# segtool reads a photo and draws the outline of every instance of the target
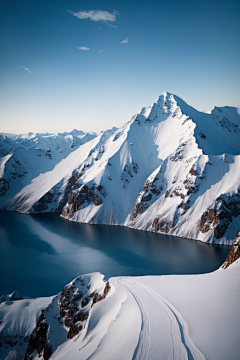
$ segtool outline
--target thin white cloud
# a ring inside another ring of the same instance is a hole
[[[34,73],[33,72],[24,66],[21,66],[21,68],[22,68],[28,72],[30,73]]]
[[[108,26],[113,28],[117,28],[117,26],[109,23],[106,21],[103,22],[108,25]]]
[[[126,38],[119,44],[127,44],[128,42],[128,38]]]
[[[90,48],[83,46],[82,47],[78,47],[79,50],[87,51],[91,49]]]
[[[105,50],[99,50],[99,53],[107,51]]]
[[[111,13],[107,11],[99,10],[95,10],[83,11],[75,12],[68,10],[68,12],[79,19],[89,19],[92,21],[99,22],[101,21],[106,23],[110,26],[114,26],[107,23],[110,22],[115,22],[116,20],[116,15],[120,15],[119,14],[117,11],[113,11],[113,13]]]

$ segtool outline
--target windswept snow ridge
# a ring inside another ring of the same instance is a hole
[[[61,211],[63,217],[72,221],[99,224],[123,225],[138,229],[165,233],[212,243],[231,244],[235,235],[240,229],[240,117],[236,108],[230,107],[215,108],[209,113],[199,112],[175,95],[164,93],[154,103],[135,114],[132,119],[120,128],[103,133],[62,157],[61,161],[56,157],[53,168],[47,168],[43,173],[33,171],[27,183],[15,178],[24,172],[18,162],[23,151],[13,152],[16,162],[6,157],[1,160],[1,177],[0,181],[1,209],[14,210],[26,213],[48,211]]]

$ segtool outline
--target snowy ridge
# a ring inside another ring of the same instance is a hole
[[[238,359],[239,351],[238,331],[240,324],[240,318],[236,309],[240,301],[239,280],[240,263],[237,259],[226,270],[222,268],[212,273],[199,275],[181,275],[134,277],[107,277],[99,272],[80,276],[70,282],[58,295],[47,298],[14,300],[10,305],[6,302],[0,303],[0,359],[12,359],[20,357],[26,359],[68,359],[123,360],[186,359],[201,360],[208,359],[213,360]],[[228,311],[221,311],[227,307]]]
[[[60,151],[52,150],[33,149],[15,150],[10,154],[0,159],[0,173],[4,175],[0,180],[1,209],[16,210],[22,212],[26,212],[36,203],[40,200],[40,204],[36,204],[38,212],[45,211],[61,211],[68,198],[71,188],[72,173],[79,164],[79,159],[75,154],[79,154],[81,160],[87,158],[90,151],[97,146],[101,145],[113,131],[109,130],[101,133],[92,140],[72,151],[72,148],[67,148]],[[52,189],[50,195],[47,193]],[[55,175],[50,172],[53,171]]]
[[[17,135],[11,138],[6,135],[0,135],[0,157],[4,156],[14,149],[29,149],[56,150],[61,150],[67,148],[73,148],[81,145],[93,139],[98,134],[91,132],[93,133],[85,133],[82,131],[75,130],[68,133],[54,133],[52,134],[48,133],[44,134],[36,133],[32,133]]]
[[[208,114],[197,111],[175,95],[164,93],[151,105],[142,109],[120,128],[103,133],[72,151],[52,169],[46,169],[43,174],[34,174],[31,179],[31,183],[21,185],[21,190],[11,178],[9,161],[3,160],[1,183],[2,189],[1,208],[28,213],[46,211],[62,211],[62,216],[72,221],[101,224],[123,225],[143,230],[160,232],[209,242],[231,244],[236,234],[240,229],[240,178],[239,174],[240,164],[240,116],[234,107],[215,108]]]

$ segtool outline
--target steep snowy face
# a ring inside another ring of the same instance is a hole
[[[121,224],[128,222],[135,202],[147,178],[154,171],[171,155],[177,158],[183,156],[185,149],[191,143],[197,153],[201,153],[197,146],[194,136],[195,125],[193,121],[186,122],[187,116],[182,113],[173,96],[166,93],[148,108],[144,108],[110,137],[103,146],[92,153],[79,169],[77,179],[72,189],[71,195],[62,215],[76,221]]]
[[[65,205],[71,190],[73,183],[75,169],[88,157],[89,153],[99,147],[113,132],[116,129],[103,132],[86,143],[75,149],[69,148],[58,150],[27,149],[21,150],[15,150],[10,154],[0,159],[0,194],[1,198],[0,209],[4,210],[16,210],[22,212],[62,211],[63,206]]]
[[[232,121],[230,110],[227,117],[223,122],[223,117],[198,112],[176,96],[165,92],[151,106],[144,108],[110,138],[101,148],[97,149],[79,169],[67,203],[63,210],[63,216],[74,221],[115,224],[122,224],[144,230],[157,231],[207,241],[231,243],[239,228],[240,202],[239,188],[240,182],[238,169],[239,165],[240,139],[239,127]]]
[[[5,156],[11,152],[14,148],[19,147],[13,140],[8,137],[4,135],[0,135],[0,158]]]

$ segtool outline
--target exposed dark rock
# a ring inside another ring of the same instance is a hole
[[[124,133],[122,132],[117,132],[114,137],[113,140],[114,141],[115,141]]]
[[[134,208],[133,206],[132,216],[132,220],[134,220],[137,216],[143,212],[143,208],[141,204],[142,203],[135,203]]]
[[[199,230],[203,233],[207,233],[212,227],[214,230],[214,236],[218,239],[223,237],[229,225],[233,221],[232,217],[237,217],[240,213],[240,194],[238,189],[238,192],[232,195],[227,195],[225,194],[218,197],[213,205],[206,210],[201,216],[199,226]]]
[[[48,192],[38,200],[38,202],[33,205],[33,208],[34,212],[42,212],[47,210],[50,203],[51,205],[52,203],[54,198],[54,194],[50,192]]]
[[[174,153],[170,156],[170,160],[172,161],[176,161],[175,162],[183,159],[184,148],[186,144],[187,143],[184,143],[180,144]]]
[[[81,311],[75,314],[73,318],[73,324],[75,324],[75,323],[80,321],[83,322],[86,320],[87,320],[87,319],[89,315],[89,311],[82,311],[81,309]]]
[[[222,266],[222,268],[226,269],[229,266],[233,263],[238,259],[240,258],[240,231],[235,238],[232,245],[230,250],[227,256],[226,260]]]
[[[86,297],[85,296],[81,302],[81,306],[82,308],[86,306],[89,302],[89,299]]]
[[[185,189],[187,189],[187,190],[193,187],[194,185],[194,183],[188,178],[184,180],[183,183],[185,185]]]
[[[69,328],[69,330],[66,336],[67,338],[71,339],[75,336],[80,333],[85,326],[90,315],[91,307],[97,302],[105,299],[110,289],[109,282],[106,283],[102,296],[96,292],[88,293],[83,294],[83,289],[87,290],[84,277],[80,277],[76,279],[78,284],[76,289],[76,282],[70,283],[63,288],[58,301],[58,305],[59,313],[55,313],[52,317],[56,321],[58,326],[65,326]],[[25,355],[24,360],[32,360],[35,352],[37,351],[38,355],[44,359],[42,360],[48,360],[51,356],[53,352],[51,344],[51,335],[52,331],[47,321],[47,313],[53,309],[53,302],[58,299],[54,298],[52,303],[47,306],[41,313],[38,319],[36,326],[28,340],[28,346]],[[90,282],[87,287],[88,291],[90,288]],[[82,291],[78,288],[82,286]],[[48,316],[52,316],[51,312]],[[1,335],[0,337],[0,343],[1,341]]]
[[[168,197],[170,193],[168,189],[165,194],[165,198],[167,198]]]
[[[50,357],[52,353],[52,348],[50,344],[49,343],[48,334],[47,336],[48,331],[48,327],[49,327],[46,321],[43,311],[42,311],[37,322],[36,328],[35,328],[30,337],[24,360],[28,360],[32,359],[32,354],[36,349],[38,353],[38,355],[42,354],[44,360],[48,360]]]
[[[49,157],[49,159],[52,159],[51,152],[51,151],[49,148],[46,152],[45,156]]]
[[[70,286],[69,285],[65,286],[61,293],[60,298],[58,304],[60,315],[62,314],[65,317],[64,326],[69,327],[68,338],[72,338],[80,332],[84,328],[85,323],[89,316],[89,310],[84,309],[90,302],[90,308],[96,303],[104,299],[110,289],[109,282],[107,282],[104,289],[102,296],[96,292],[89,295],[84,296],[82,292],[75,291],[74,284]],[[84,281],[81,282],[82,286],[84,286]],[[87,288],[89,289],[89,285]]]
[[[206,135],[204,134],[200,131],[199,134],[201,138],[206,139]]]
[[[0,196],[1,196],[5,195],[7,191],[9,188],[9,183],[6,179],[2,178],[0,180]]]
[[[82,329],[82,325],[74,324],[74,326],[73,324],[69,330],[67,337],[70,339],[71,339],[78,334],[79,334],[79,333]]]
[[[192,167],[189,171],[189,173],[193,176],[197,176],[198,174],[195,168],[194,167],[193,165]]]
[[[183,200],[185,196],[183,193],[179,192],[181,189],[176,189],[174,190],[173,190],[171,194],[168,196],[173,197],[178,196],[182,198]],[[166,199],[166,195],[165,193],[165,197]]]
[[[62,215],[71,218],[75,212],[89,204],[93,203],[96,207],[97,206],[103,203],[103,198],[107,197],[107,193],[104,186],[100,184],[99,185],[93,184],[91,186],[87,186],[85,183],[81,188],[72,190],[69,196],[68,201],[68,206],[63,207]]]
[[[155,232],[157,232],[158,228],[158,218],[155,218],[152,224],[153,229],[154,227]]]
[[[15,350],[15,358],[18,359],[22,359],[23,357],[23,355],[26,351],[30,336],[16,335],[4,335],[4,334],[0,332],[0,355],[1,353],[1,348],[4,347],[5,349],[9,349],[9,351],[14,350]],[[1,358],[1,354],[0,356]]]
[[[170,231],[174,229],[174,227],[172,223],[167,221],[168,220],[160,220],[160,222],[158,218],[155,218],[152,224],[152,226],[155,232],[159,231],[158,230],[165,233],[169,233]]]
[[[158,196],[160,195],[163,189],[163,185],[162,184],[158,185],[159,178],[155,177],[153,181],[151,181],[148,179],[145,183],[141,193],[139,195],[136,202],[135,203],[132,212],[132,220],[133,220],[150,206],[153,195]]]

